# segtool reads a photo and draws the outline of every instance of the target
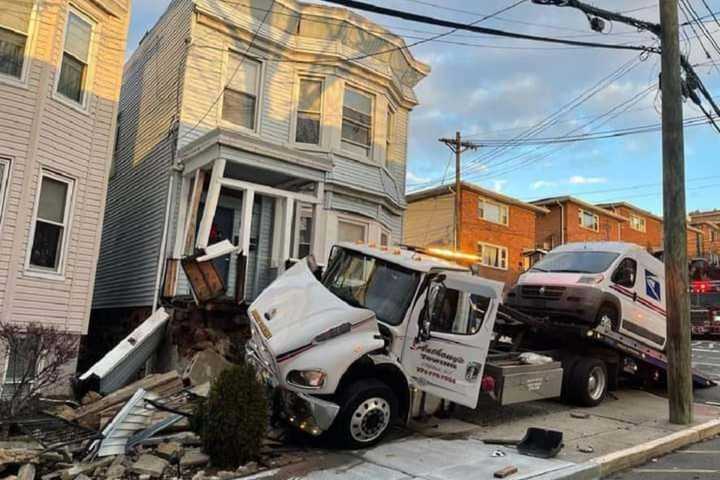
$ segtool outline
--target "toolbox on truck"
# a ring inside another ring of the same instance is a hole
[[[495,390],[496,399],[501,405],[505,405],[549,398],[556,398],[561,395],[563,372],[561,362],[555,361],[539,365],[531,365],[523,363],[517,356],[510,356],[506,358],[490,359],[486,366],[485,374],[491,376],[495,381]]]

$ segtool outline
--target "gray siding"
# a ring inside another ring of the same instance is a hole
[[[108,185],[108,199],[94,301],[94,308],[151,306],[155,291],[155,286],[173,154],[174,142],[171,132],[181,98],[175,98],[182,92],[185,52],[185,40],[189,38],[192,19],[193,3],[188,0],[175,0],[156,25],[140,44],[126,66],[121,96],[118,152],[115,164],[115,172]]]

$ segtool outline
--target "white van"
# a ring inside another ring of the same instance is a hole
[[[523,312],[541,317],[548,317],[553,321],[567,323],[589,328],[597,327],[602,323],[609,324],[613,330],[658,349],[664,349],[666,338],[665,284],[663,263],[636,244],[620,242],[588,242],[566,244],[554,249],[519,278],[518,282],[507,295],[506,304]]]

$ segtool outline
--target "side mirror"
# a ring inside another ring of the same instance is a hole
[[[424,313],[420,319],[420,326],[418,336],[418,340],[423,341],[427,341],[430,337],[432,321],[441,311],[446,292],[446,288],[442,282],[444,280],[444,276],[433,279],[430,283],[425,300],[425,304]]]

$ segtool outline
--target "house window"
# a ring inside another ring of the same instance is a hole
[[[5,369],[2,388],[2,398],[7,399],[12,398],[16,389],[19,384],[29,385],[37,374],[38,337],[23,337],[15,344],[10,346],[5,359]]]
[[[312,144],[320,144],[321,107],[322,95],[322,81],[318,80],[304,79],[300,79],[299,89],[297,119],[296,120],[296,136],[295,141],[299,143]]]
[[[33,229],[33,241],[31,246],[29,263],[31,267],[54,272],[58,272],[62,263],[64,246],[69,214],[70,201],[72,193],[72,182],[61,177],[47,173],[42,173],[41,183]]]
[[[227,81],[223,96],[222,111],[222,120],[252,130],[256,130],[257,108],[260,87],[261,63],[251,58],[232,53],[230,52],[227,73]]]
[[[508,207],[485,199],[480,199],[478,205],[478,212],[479,218],[499,224],[508,225],[509,217]]]
[[[507,248],[482,243],[478,243],[478,251],[480,258],[480,264],[484,266],[506,270],[507,269],[508,253]]]
[[[372,141],[372,99],[370,96],[350,88],[346,88],[344,95],[342,129],[342,145],[345,150],[365,156],[370,155]]]
[[[57,88],[57,92],[69,99],[80,104],[84,103],[84,93],[86,86],[92,32],[93,26],[77,14],[71,11],[68,16],[62,60]]]
[[[28,42],[30,19],[34,2],[30,0],[15,2],[10,6],[0,9],[0,74],[6,75],[20,79],[22,76],[25,59],[25,55]]]
[[[338,242],[366,242],[366,225],[339,220],[338,223]]]
[[[7,186],[9,182],[10,168],[10,161],[4,158],[0,158],[0,223],[2,222],[4,211],[4,201],[6,197]]]
[[[630,218],[630,227],[635,230],[641,232],[645,232],[646,230],[646,222],[644,218],[639,216],[631,215]]]
[[[579,211],[579,225],[584,228],[590,229],[595,231],[599,231],[599,219],[598,215],[592,213],[581,209]]]
[[[711,232],[711,242],[717,242],[719,237],[718,236],[718,232],[714,230],[712,231]]]
[[[301,216],[299,228],[298,249],[298,258],[304,258],[310,255],[311,251],[312,237],[312,217],[308,216]]]
[[[380,245],[383,246],[389,246],[389,235],[388,233],[383,231],[380,235]]]

